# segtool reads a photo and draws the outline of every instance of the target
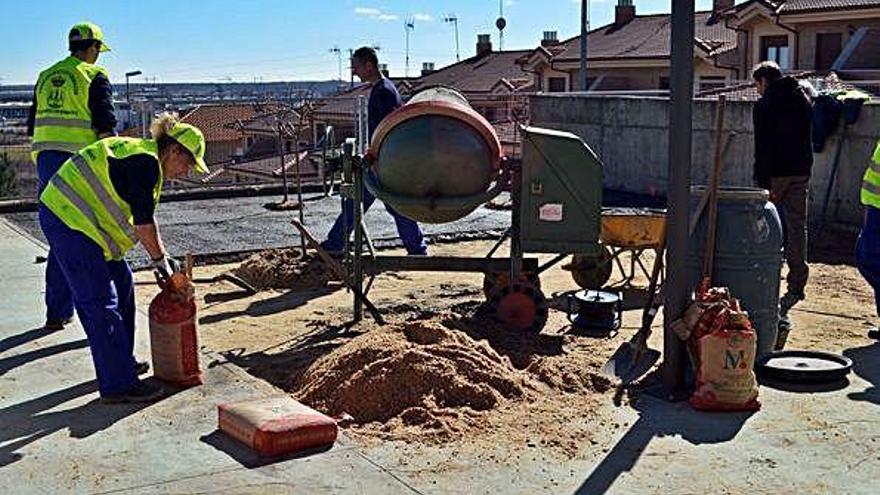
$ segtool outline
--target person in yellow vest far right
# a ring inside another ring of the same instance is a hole
[[[112,89],[107,71],[95,64],[100,53],[109,51],[102,30],[94,23],[82,22],[72,27],[68,34],[68,47],[70,55],[41,72],[34,89],[33,101],[27,121],[28,132],[32,137],[32,158],[37,167],[38,195],[42,193],[48,182],[64,162],[83,147],[103,137],[114,135],[116,122],[112,100]],[[60,330],[72,319],[74,308],[72,297],[54,255],[51,249],[47,256],[45,279],[46,330]]]
[[[66,161],[50,180],[40,197],[40,223],[72,294],[77,314],[87,334],[102,402],[146,402],[159,399],[163,394],[161,387],[141,381],[137,376],[139,367],[134,358],[135,304],[132,272],[124,257],[139,241],[148,253],[160,278],[166,280],[181,267],[166,253],[154,216],[164,180],[209,171],[204,163],[205,141],[202,131],[191,125],[178,122],[176,115],[165,113],[156,118],[152,126],[152,139],[107,137],[85,147]]]
[[[872,287],[874,291],[877,316],[880,317],[880,140],[878,142],[870,164],[864,175],[860,196],[861,202],[865,207],[865,215],[863,227],[858,239],[856,251],[856,264],[861,274]],[[876,326],[867,333],[869,337],[880,340],[880,330]]]

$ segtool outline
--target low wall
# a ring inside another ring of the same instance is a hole
[[[605,165],[605,188],[643,194],[665,195],[668,183],[668,98],[587,96],[580,95],[535,95],[530,98],[531,125],[569,131],[582,137],[601,158]],[[862,216],[859,200],[859,193],[862,177],[880,134],[880,105],[870,104],[863,107],[859,121],[848,128],[841,151],[837,175],[828,210],[828,221],[842,227],[860,225]],[[726,105],[726,129],[738,133],[726,161],[723,179],[723,185],[751,185],[754,145],[752,122],[752,102],[734,101]],[[714,157],[714,125],[715,101],[695,101],[693,125],[693,161],[691,183],[706,184]],[[835,134],[829,138],[822,153],[815,154],[810,198],[812,219],[819,218],[835,155],[843,128],[842,123]]]

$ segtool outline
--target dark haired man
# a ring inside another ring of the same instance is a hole
[[[811,136],[812,110],[810,99],[796,79],[783,75],[778,65],[770,61],[759,64],[753,71],[753,78],[760,96],[754,107],[753,114],[755,149],[754,179],[758,186],[769,190],[771,200],[779,210],[783,221],[785,238],[784,247],[785,256],[789,271],[787,278],[787,291],[780,301],[780,316],[784,319],[791,307],[803,299],[809,271],[806,259],[807,251],[807,216],[809,181],[813,162]],[[784,345],[784,335],[777,343],[777,347]]]
[[[38,195],[42,192],[51,178],[65,161],[82,148],[104,137],[113,135],[116,122],[113,110],[112,91],[107,70],[94,64],[100,53],[110,50],[99,27],[92,23],[85,22],[74,25],[68,35],[68,47],[71,55],[41,72],[34,90],[34,96],[28,119],[28,133],[33,136],[32,157],[38,168]],[[47,307],[45,329],[60,330],[72,319],[74,309],[72,296],[56,259],[51,250],[47,257],[45,302]]]
[[[384,118],[402,105],[402,100],[394,84],[378,70],[378,58],[375,50],[369,47],[361,47],[352,54],[352,72],[371,87],[368,103],[368,130],[371,137]],[[415,221],[403,216],[390,206],[384,206],[394,219],[399,235],[409,255],[426,255],[427,249],[423,234]],[[346,239],[353,229],[354,215],[354,206],[352,201],[345,201],[343,212],[337,218],[326,238],[321,244],[324,249],[332,253],[340,253],[344,248]],[[366,188],[363,192],[363,206],[365,213],[376,199]]]

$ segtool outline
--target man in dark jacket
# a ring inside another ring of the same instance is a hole
[[[798,81],[791,77],[783,76],[778,65],[772,62],[763,62],[754,69],[753,78],[761,97],[754,106],[753,115],[755,147],[754,179],[758,186],[769,190],[771,200],[780,211],[785,231],[784,253],[789,270],[787,281],[787,291],[780,301],[780,314],[784,317],[790,308],[805,297],[804,290],[808,279],[807,250],[807,214],[809,182],[813,160],[811,137],[811,103]]]

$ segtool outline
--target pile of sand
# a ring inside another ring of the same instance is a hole
[[[294,397],[330,415],[350,414],[356,424],[380,423],[383,430],[389,432],[415,427],[442,433],[454,433],[471,424],[484,412],[492,410],[506,403],[524,398],[534,390],[529,375],[513,367],[508,359],[501,356],[484,341],[476,341],[463,332],[446,328],[435,321],[423,321],[375,329],[339,348],[315,362],[299,379],[294,387]]]
[[[303,255],[299,249],[291,248],[282,248],[262,251],[251,256],[232,272],[257,289],[274,289],[313,288],[326,286],[331,279],[329,271],[321,260],[309,254]]]

